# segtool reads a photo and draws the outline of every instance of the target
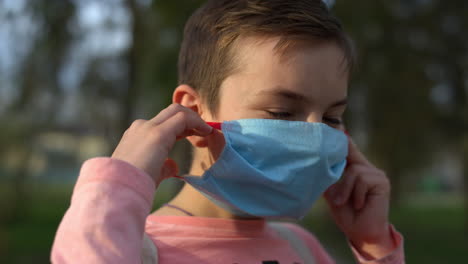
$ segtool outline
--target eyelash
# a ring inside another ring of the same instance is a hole
[[[265,111],[274,118],[281,119],[286,119],[292,117],[292,114],[288,112],[281,112]],[[323,120],[328,123],[330,123],[334,125],[340,125],[343,123],[340,119],[336,118],[334,118],[324,117]]]
[[[268,114],[275,118],[282,119],[286,119],[291,117],[292,115],[291,113],[287,112],[278,112],[266,111]]]
[[[340,119],[334,118],[332,118],[324,117],[323,120],[334,125],[341,125],[343,123]]]

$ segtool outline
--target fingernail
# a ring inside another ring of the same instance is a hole
[[[206,125],[202,126],[202,129],[200,129],[200,132],[210,134],[212,133],[214,129],[210,126],[209,125]]]

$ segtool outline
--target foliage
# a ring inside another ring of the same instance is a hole
[[[100,155],[108,155],[132,120],[138,118],[150,118],[171,102],[171,92],[177,84],[177,56],[185,21],[202,0],[167,1],[133,0],[102,1],[98,0],[40,0],[28,1],[4,0],[0,3],[0,120],[0,186],[8,190],[9,203],[1,202],[0,224],[5,224],[6,230],[0,230],[0,239],[6,234],[13,248],[11,254],[20,253],[20,244],[24,243],[23,250],[30,251],[30,259],[14,259],[25,263],[39,256],[45,260],[56,225],[67,204],[61,189],[52,190],[48,201],[37,200],[34,188],[29,183],[34,174],[31,166],[38,160],[46,160],[46,170],[64,164],[78,169],[83,159],[75,158],[69,163],[58,164],[48,157],[50,150],[43,151],[42,135],[51,132],[70,135],[75,138],[90,135],[101,138],[110,147],[100,151]],[[396,200],[403,206],[395,215],[396,223],[411,235],[408,244],[414,255],[409,254],[411,262],[430,263],[431,259],[424,259],[424,241],[448,240],[454,237],[461,245],[460,230],[461,209],[423,209],[406,207],[407,193],[418,190],[418,184],[425,176],[424,171],[432,171],[438,165],[441,158],[449,154],[461,168],[460,177],[468,175],[468,35],[464,32],[468,25],[468,1],[408,0],[402,1],[362,0],[358,1],[337,1],[333,9],[355,41],[361,62],[352,79],[347,124],[352,134],[371,160],[383,168],[391,179]],[[174,154],[187,167],[187,145],[180,145]],[[442,245],[440,262],[450,258],[449,249]],[[468,190],[468,179],[464,179],[464,188],[453,186],[454,191]],[[441,228],[433,238],[426,234],[435,227]],[[5,252],[5,241],[0,240],[0,256]],[[440,219],[437,214],[451,215],[451,219]],[[25,234],[36,234],[33,239],[23,239]],[[454,255],[462,254],[462,249],[454,249]],[[75,144],[76,152],[81,151],[79,144]],[[441,225],[450,227],[443,232]],[[412,240],[422,242],[417,245]]]

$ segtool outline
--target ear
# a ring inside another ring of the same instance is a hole
[[[199,113],[201,115],[202,113],[200,112],[201,108],[200,106],[201,102],[200,97],[197,91],[196,91],[191,87],[187,85],[183,84],[184,85],[180,85],[174,90],[172,99],[173,103],[176,103],[186,107],[189,108],[195,112]]]
[[[180,85],[174,90],[172,99],[173,103],[176,103],[188,108],[199,114],[202,119],[206,120],[210,120],[207,111],[204,111],[205,108],[202,102],[202,100],[198,92],[188,85],[183,84]],[[205,137],[195,136],[190,136],[186,139],[194,146],[200,148],[207,147],[208,143]]]

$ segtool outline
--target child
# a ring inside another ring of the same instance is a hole
[[[126,131],[111,158],[94,158],[84,163],[72,197],[71,205],[58,228],[51,257],[53,263],[220,263],[226,264],[263,263],[335,263],[314,236],[295,224],[267,224],[265,219],[300,219],[323,192],[338,227],[344,232],[359,263],[404,263],[402,236],[388,222],[390,186],[385,174],[370,163],[343,132],[342,114],[345,110],[349,75],[354,61],[353,49],[339,22],[331,15],[321,0],[211,0],[193,14],[186,26],[179,61],[180,84],[173,93],[173,104],[150,120],[137,120]],[[189,175],[180,177],[175,162],[166,157],[176,141],[185,137],[194,146],[194,156]],[[178,177],[188,182],[172,201],[150,214],[154,194],[161,181],[171,177]]]

